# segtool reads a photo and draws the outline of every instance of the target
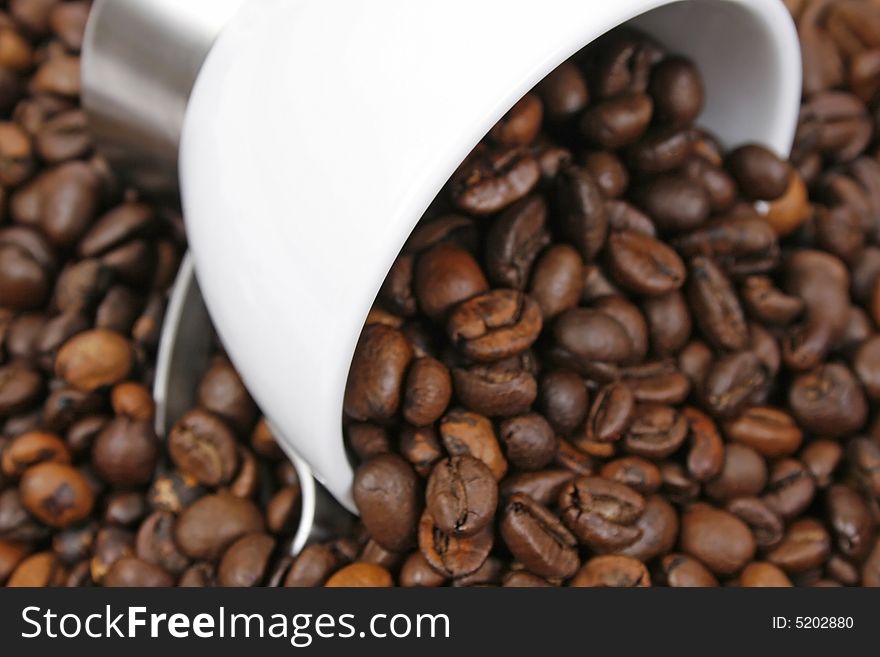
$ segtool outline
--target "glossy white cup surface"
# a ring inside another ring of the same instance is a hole
[[[353,351],[365,318],[390,265],[418,219],[471,148],[516,101],[561,62],[605,32],[630,20],[674,51],[694,58],[704,75],[708,101],[700,122],[729,145],[757,140],[787,155],[796,124],[801,72],[797,36],[785,7],[777,0],[541,0],[248,0],[221,34],[200,72],[186,115],[180,155],[182,195],[199,281],[215,324],[232,360],[287,448],[303,457],[330,491],[352,511],[352,472],[344,449],[341,420],[344,390]]]

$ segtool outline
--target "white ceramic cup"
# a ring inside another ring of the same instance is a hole
[[[576,51],[609,30],[630,20],[674,51],[694,58],[704,76],[708,101],[700,122],[729,145],[758,140],[786,155],[794,135],[800,91],[800,63],[797,36],[786,9],[779,0],[369,0],[248,0],[218,37],[198,77],[185,117],[180,153],[181,187],[190,243],[205,300],[228,353],[287,448],[305,458],[323,484],[352,511],[352,471],[344,449],[341,420],[344,390],[353,351],[369,308],[393,260],[418,219],[464,157],[496,121],[529,89]]]

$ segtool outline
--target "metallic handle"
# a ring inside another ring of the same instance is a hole
[[[198,73],[217,36],[245,0],[95,0],[86,31],[82,55],[82,98],[97,147],[130,182],[147,193],[162,196],[176,194],[178,187],[177,163],[180,135],[187,104]]]

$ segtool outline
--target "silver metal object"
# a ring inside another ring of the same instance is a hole
[[[179,140],[187,103],[197,75],[217,36],[245,0],[96,0],[92,6],[83,47],[82,100],[96,144],[116,170],[123,172],[131,183],[149,194],[166,196],[176,194],[178,186],[177,160]]]
[[[179,417],[197,404],[197,389],[200,378],[209,366],[213,331],[210,318],[200,292],[191,257],[187,254],[182,261],[167,308],[160,341],[153,393],[156,403],[155,427],[158,436],[165,437]],[[314,478],[308,465],[296,453],[287,453],[297,472],[301,488],[301,512],[299,525],[292,541],[290,551],[292,555],[298,554],[307,543],[322,540],[349,530],[353,519]]]

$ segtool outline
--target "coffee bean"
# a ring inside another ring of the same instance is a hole
[[[600,389],[591,406],[587,423],[587,435],[590,439],[605,442],[611,442],[619,440],[628,429],[635,416],[635,398],[631,390],[626,384],[618,382],[606,386]]]
[[[705,375],[702,393],[705,406],[715,416],[723,419],[735,416],[757,395],[762,392],[767,383],[767,377],[763,363],[753,352],[745,351],[718,358]]]
[[[580,130],[587,139],[603,148],[617,149],[635,142],[641,137],[651,121],[653,110],[653,103],[651,97],[642,93],[626,93],[602,101],[591,106],[581,115]]]
[[[414,284],[419,305],[428,317],[435,320],[440,318],[458,303],[487,290],[488,284],[480,267],[468,251],[452,245],[439,244],[418,258],[415,273]]]
[[[522,146],[527,145],[534,141],[540,131],[543,118],[543,103],[537,95],[529,93],[517,102],[493,127],[489,134],[489,138],[498,143],[507,146]]]
[[[427,509],[431,514],[436,527],[448,534],[465,537],[474,535],[490,524],[497,504],[498,487],[490,470],[479,460],[470,456],[462,455],[440,461],[434,468],[428,481],[426,492]]]
[[[768,506],[781,517],[786,520],[800,515],[812,502],[816,489],[815,483],[805,465],[796,459],[787,458],[777,461],[772,467],[763,499]]]
[[[726,509],[748,525],[754,535],[756,544],[761,548],[770,548],[778,544],[782,539],[785,526],[783,520],[763,501],[756,497],[737,497],[727,503]]]
[[[505,451],[508,459],[513,466],[520,470],[538,470],[549,464],[556,454],[558,441],[552,428],[545,418],[537,413],[530,414],[504,419],[499,426],[499,436],[505,447]]]
[[[20,587],[27,587],[32,588],[37,587],[60,586],[63,582],[66,576],[65,570],[56,557],[50,552],[42,552],[30,556],[21,561],[9,577],[6,586],[11,588]]]
[[[837,547],[843,555],[857,561],[865,557],[872,547],[870,540],[873,534],[873,524],[866,504],[862,497],[852,488],[843,484],[836,484],[828,489],[825,498],[828,516]]]
[[[269,559],[275,547],[275,540],[266,534],[258,533],[246,535],[239,539],[226,550],[219,564],[217,575],[217,581],[220,586],[231,587],[249,587],[258,586],[264,581],[269,564]]]
[[[843,458],[844,452],[840,444],[830,440],[815,440],[803,449],[800,455],[801,460],[807,468],[819,488],[826,488],[831,484],[833,475]]]
[[[608,241],[608,254],[610,271],[617,282],[633,292],[653,296],[663,295],[678,289],[684,284],[686,274],[684,265],[676,253],[666,245],[646,235],[626,231],[612,234]]]
[[[751,316],[766,324],[782,326],[787,325],[800,315],[804,307],[803,301],[798,297],[787,295],[775,287],[771,279],[764,276],[750,276],[745,281],[741,289],[741,298],[744,306]]]
[[[705,493],[713,499],[720,502],[742,497],[748,497],[758,495],[763,489],[767,481],[768,475],[767,464],[758,452],[746,445],[737,443],[730,443],[724,446],[724,454],[721,471],[713,478],[705,483]]]
[[[704,88],[700,73],[689,60],[679,57],[668,57],[653,68],[649,86],[649,91],[654,102],[657,121],[678,126],[689,124],[695,120],[702,110],[704,103]]]
[[[528,293],[538,305],[545,321],[549,320],[565,311],[578,306],[583,292],[583,261],[575,249],[565,244],[553,246],[546,250],[536,264]]]
[[[155,511],[141,524],[136,537],[135,548],[136,555],[139,559],[159,566],[166,571],[174,575],[179,575],[188,567],[189,561],[179,550],[174,540],[175,516],[167,511]]]
[[[173,586],[175,578],[158,566],[136,558],[127,556],[116,560],[103,579],[103,585],[109,587],[164,587]]]
[[[401,587],[412,588],[420,587],[431,588],[442,586],[446,582],[446,578],[431,567],[421,552],[413,552],[404,563],[399,574],[399,582]]]
[[[605,199],[616,199],[623,195],[629,183],[629,173],[620,158],[613,151],[590,151],[580,156],[584,167],[596,183]],[[605,206],[608,215],[608,207],[607,202]],[[613,227],[610,221],[608,227]]]
[[[69,465],[63,463],[43,462],[30,467],[22,474],[20,486],[22,504],[34,516],[46,525],[57,528],[68,527],[85,519],[92,511],[95,500],[95,495],[87,479],[81,472]]]
[[[150,481],[158,458],[158,441],[151,422],[131,419],[119,416],[108,423],[96,437],[92,450],[92,465],[100,478],[113,486],[134,486],[144,484]]]
[[[626,485],[597,477],[582,477],[566,485],[560,494],[559,503],[564,523],[577,537],[583,543],[595,550],[605,552],[617,551],[636,541],[641,535],[641,530],[634,525],[645,509],[645,499]]]
[[[232,427],[242,433],[246,433],[252,429],[256,418],[257,410],[253,401],[238,374],[229,362],[221,359],[216,361],[202,377],[197,391],[199,404],[229,422]]]
[[[540,170],[536,161],[528,152],[518,147],[508,147],[493,149],[478,147],[458,169],[450,181],[453,200],[458,208],[475,215],[485,215],[494,213],[508,206],[527,195],[536,185],[540,177]]]
[[[621,554],[631,556],[646,562],[668,552],[674,547],[679,531],[678,515],[670,503],[658,495],[653,495],[647,499],[644,512],[635,523],[636,528],[641,532],[637,540],[620,550]]]
[[[754,562],[745,567],[739,577],[740,586],[745,587],[791,587],[792,583],[782,570],[773,564],[764,562]]]
[[[55,373],[69,384],[78,389],[88,391],[117,383],[126,378],[133,367],[133,354],[129,342],[116,332],[105,329],[95,329],[74,335],[60,348],[55,364]]]
[[[714,575],[699,560],[684,554],[674,553],[664,556],[661,563],[662,577],[667,586],[680,588],[697,587],[718,587],[718,582]]]
[[[430,513],[426,511],[422,516],[419,527],[419,547],[428,564],[437,571],[448,577],[460,577],[476,571],[486,559],[493,546],[494,538],[491,526],[486,527],[471,537],[458,537],[445,533],[436,526]]]
[[[629,456],[616,459],[605,464],[600,471],[601,477],[624,484],[635,490],[644,496],[650,496],[660,488],[662,482],[660,470],[655,464],[641,457],[635,456]]]
[[[496,480],[501,480],[507,471],[508,466],[497,439],[491,422],[485,417],[477,413],[466,411],[462,409],[453,409],[441,420],[440,427],[441,438],[447,452],[452,456],[469,455],[483,462]]]
[[[731,351],[739,351],[745,348],[748,342],[748,331],[743,310],[732,284],[718,265],[710,258],[696,257],[690,262],[690,276],[688,286],[688,297],[697,325],[707,339],[720,349]]]
[[[175,464],[181,471],[190,475],[200,483],[209,486],[215,486],[229,482],[235,473],[238,465],[238,454],[234,435],[224,422],[211,413],[198,409],[187,413],[175,423],[168,436],[168,451]]]
[[[771,407],[756,406],[748,408],[735,419],[725,422],[723,426],[725,436],[730,440],[751,447],[763,456],[772,458],[790,455],[797,451],[802,442],[802,433],[791,416],[781,410]]]
[[[250,501],[233,496],[226,492],[202,497],[186,508],[180,516],[175,528],[174,534],[176,543],[184,554],[193,559],[202,559],[213,560],[219,557],[228,546],[245,534],[264,531],[263,520],[258,508]]]
[[[11,479],[20,477],[28,468],[42,462],[51,462],[69,464],[71,460],[71,454],[66,444],[55,434],[37,431],[21,434],[9,442],[0,452],[0,469],[3,475]]]
[[[305,547],[292,564],[284,580],[284,587],[312,587],[322,585],[339,562],[337,557],[329,547],[319,543],[315,543]]]
[[[642,187],[637,195],[638,205],[653,221],[659,230],[666,232],[683,232],[700,227],[707,219],[711,210],[709,197],[703,186],[683,176],[674,174],[666,174],[654,178]]]
[[[653,460],[661,460],[671,455],[683,444],[688,435],[689,423],[685,415],[671,406],[658,404],[642,404],[637,407],[623,438],[623,445],[629,453]]]
[[[501,496],[508,497],[519,492],[526,495],[540,503],[549,506],[556,502],[563,487],[575,477],[575,473],[566,469],[545,469],[537,472],[525,472],[512,474],[505,478],[501,487]]]
[[[588,394],[584,382],[578,374],[565,370],[553,370],[543,375],[539,384],[539,390],[538,401],[544,416],[558,433],[568,434],[575,430],[583,421],[588,409]]]
[[[541,196],[530,196],[507,209],[494,221],[488,232],[486,239],[485,260],[486,272],[491,281],[497,285],[523,290],[528,281],[532,266],[542,249],[550,243],[550,235],[546,227],[547,215],[547,205]]]
[[[393,551],[401,551],[411,546],[415,539],[416,526],[422,503],[417,487],[417,476],[410,466],[401,457],[391,454],[384,454],[375,457],[358,468],[353,485],[353,495],[364,523],[374,538],[382,545]],[[393,515],[386,512],[393,504],[396,510]]]
[[[820,522],[810,518],[795,521],[789,528],[779,545],[767,553],[766,557],[769,562],[779,567],[787,573],[794,574],[801,573],[817,566],[824,562],[830,552],[831,544],[830,536]]]
[[[589,100],[589,91],[585,80],[578,68],[572,62],[566,62],[555,69],[538,85],[537,89],[543,101],[546,114],[548,118],[555,121],[562,120],[579,112],[586,107]]]
[[[592,261],[604,245],[608,229],[608,221],[601,191],[593,177],[584,169],[574,166],[562,169],[556,179],[555,198],[556,220],[561,236],[575,246],[586,261]]]
[[[861,387],[852,373],[846,366],[835,362],[821,366],[812,372],[798,376],[789,388],[788,402],[798,423],[809,431],[833,438],[842,438],[858,430],[864,424],[867,413],[867,403]]]
[[[565,527],[560,520],[547,509],[525,495],[515,494],[506,502],[500,527],[500,534],[513,555],[533,573],[548,578],[567,578],[573,575],[580,565],[577,550],[577,540]]]
[[[492,365],[480,365],[467,368],[455,368],[452,373],[455,393],[463,404],[479,413],[490,416],[509,416],[525,413],[537,397],[537,383],[533,375],[528,371],[511,366],[503,361]]]
[[[736,180],[742,192],[750,199],[772,201],[783,195],[788,188],[791,171],[789,165],[764,146],[749,144],[738,148],[729,154],[727,162],[729,169]]]
[[[651,345],[655,353],[659,356],[667,356],[679,352],[685,345],[690,338],[692,326],[691,316],[685,299],[681,292],[676,290],[661,296],[654,296],[646,298],[641,305],[648,328]]]
[[[649,574],[645,565],[640,561],[631,557],[620,555],[603,555],[592,558],[584,564],[571,581],[569,586],[578,587],[649,587],[651,583]]]
[[[338,571],[327,580],[325,587],[364,588],[382,588],[392,586],[393,582],[391,575],[385,568],[374,564],[364,563],[355,563],[347,566]]]
[[[0,293],[6,306],[16,310],[27,310],[42,307],[50,291],[55,267],[55,257],[50,247],[38,233],[26,228],[14,227],[0,229]]]
[[[748,526],[732,514],[700,502],[690,507],[682,514],[681,545],[685,552],[698,559],[717,575],[729,575],[738,571],[750,561],[756,549],[755,540]]]
[[[412,350],[407,340],[400,331],[383,325],[370,325],[365,328],[356,348],[346,389],[344,407],[345,413],[354,419],[384,421],[396,414],[400,404],[401,390],[406,370],[412,358]]]
[[[517,355],[530,347],[538,337],[542,327],[541,311],[537,304],[528,296],[513,290],[494,290],[463,302],[452,311],[448,323],[448,332],[451,343],[467,358],[477,361],[488,362],[501,360]]]
[[[877,496],[880,491],[880,445],[873,441],[863,438],[856,438],[848,444],[846,456],[853,475],[860,485],[871,494]]]
[[[419,475],[426,478],[430,473],[435,463],[443,457],[443,451],[436,430],[432,427],[404,427],[400,433],[399,450],[401,454],[414,468]]]

